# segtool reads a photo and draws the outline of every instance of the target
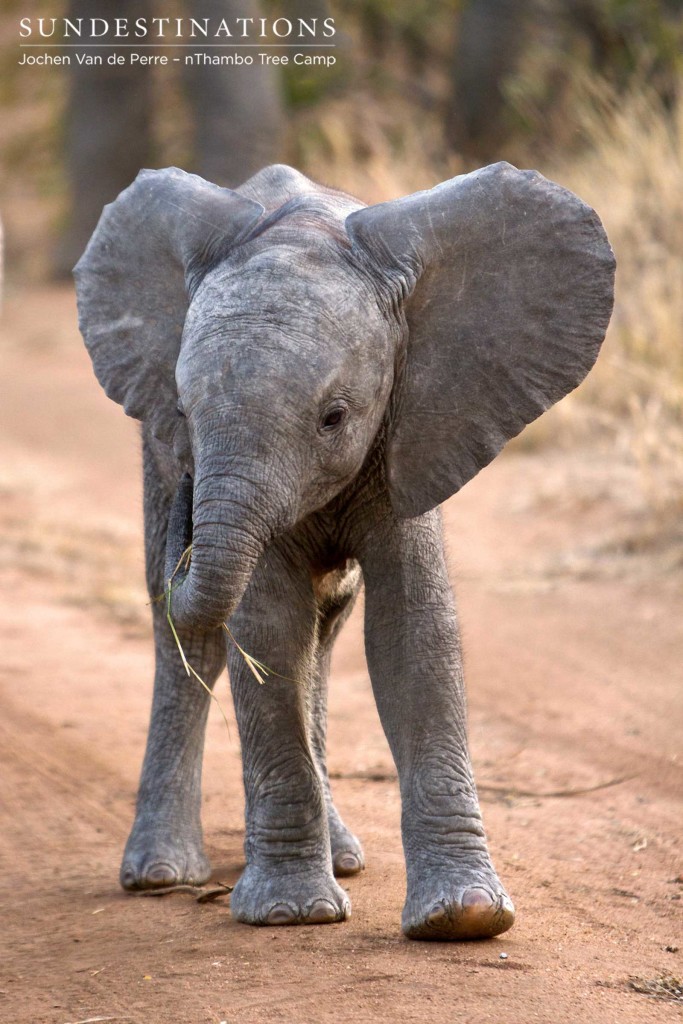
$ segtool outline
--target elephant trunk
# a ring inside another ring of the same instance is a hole
[[[253,513],[255,495],[247,495],[242,481],[238,488],[228,475],[219,473],[199,473],[195,483],[187,474],[181,479],[170,513],[166,546],[165,583],[170,589],[170,612],[176,627],[207,629],[217,627],[228,620],[241,600],[253,571],[271,532]],[[191,543],[190,564],[183,556]]]

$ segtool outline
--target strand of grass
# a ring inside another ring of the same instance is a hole
[[[238,651],[240,652],[248,666],[261,685],[265,682],[264,676],[273,676],[296,684],[297,680],[283,675],[273,670],[247,653],[237,641],[227,624],[223,623],[223,628]]]
[[[172,582],[185,560],[185,570],[189,569],[190,559],[191,561],[192,543],[182,553],[172,573],[165,591],[161,594],[151,598],[150,603],[160,603],[164,598],[169,599],[172,592],[182,584],[182,580],[177,583],[173,587]]]
[[[232,641],[237,650],[240,652],[247,666],[261,686],[265,683],[264,677],[271,674],[267,668],[247,653],[236,640],[226,623],[222,623],[223,628]]]
[[[167,618],[170,626],[185,669],[188,675],[196,679],[204,689],[210,698],[214,701],[218,708],[228,731],[230,734],[230,726],[224,709],[220,701],[217,696],[194,668],[189,663],[186,657],[176,630],[169,612]]]
[[[176,644],[180,654],[183,665],[188,676],[191,676],[191,671],[172,618],[171,611],[171,586],[172,576],[168,583],[167,596],[167,620],[172,632]]]
[[[192,547],[191,543],[182,553],[171,575],[169,582],[169,588],[172,582],[172,581],[184,563],[186,571],[189,567],[191,559]]]
[[[190,664],[187,659],[171,615],[171,589],[172,577],[168,580],[167,597],[167,620],[171,630],[183,664],[187,675],[195,678],[218,707],[229,734],[230,732],[230,726],[224,709],[220,701],[214,692]],[[179,563],[173,575],[178,571]]]
[[[189,569],[192,550],[191,543],[182,553],[169,579],[166,591],[167,605],[167,619],[180,654],[186,673],[195,677],[219,705],[223,717],[227,724],[226,716],[217,698],[204,681],[192,667],[186,657],[171,615],[171,594],[174,589],[173,580],[181,568]],[[266,678],[271,675],[296,684],[296,680],[276,672],[249,654],[237,641],[227,623],[222,623],[223,628],[232,642],[243,658],[247,666],[260,685],[264,685]],[[181,580],[176,586],[180,586]]]
[[[148,605],[161,603],[162,601],[166,600],[169,593],[172,593],[182,585],[183,581],[181,580],[172,586],[168,586],[161,594],[151,597]]]

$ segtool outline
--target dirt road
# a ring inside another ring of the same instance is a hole
[[[117,886],[118,863],[132,815],[151,689],[152,655],[142,577],[137,428],[99,392],[77,334],[72,293],[65,289],[10,295],[4,314],[0,421],[1,603],[0,714],[1,857],[0,1020],[5,1024],[63,1024],[89,1019],[154,1024],[413,1021],[478,1022],[666,1022],[678,1020],[683,1003],[645,994],[674,987],[662,977],[683,977],[683,888],[681,874],[683,589],[675,577],[603,566],[585,551],[615,513],[599,466],[585,459],[576,470],[591,499],[567,500],[562,455],[512,455],[502,458],[449,503],[444,513],[466,647],[472,748],[494,860],[517,905],[518,921],[512,932],[488,943],[422,944],[402,939],[398,925],[404,892],[397,785],[369,689],[358,611],[338,644],[331,695],[330,760],[340,810],[365,843],[368,868],[348,883],[354,916],[342,926],[255,930],[231,921],[227,899],[200,905],[187,893],[145,900],[123,894]],[[228,732],[214,707],[209,725],[205,771],[205,833],[217,880],[233,884],[242,867],[242,799],[236,726]],[[229,707],[225,678],[219,685],[222,702]]]

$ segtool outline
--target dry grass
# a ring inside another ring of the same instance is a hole
[[[404,101],[385,105],[378,102],[371,91],[361,90],[350,95],[330,100],[321,106],[315,118],[300,116],[296,124],[290,160],[313,179],[344,190],[370,204],[387,200],[433,186],[436,182],[462,172],[464,168],[460,158],[444,151],[441,127],[433,115],[418,119]]]
[[[642,504],[663,530],[678,532],[683,511],[683,279],[681,272],[681,244],[683,229],[683,108],[668,113],[654,94],[642,88],[619,100],[605,89],[591,87],[580,116],[587,149],[567,165],[550,169],[556,178],[580,194],[599,211],[615,251],[618,262],[615,311],[603,352],[587,383],[565,405],[562,415],[555,418],[561,434],[598,434],[612,446],[616,456],[637,465]]]
[[[636,992],[650,996],[657,999],[679,1002],[683,1002],[683,979],[670,974],[666,974],[652,979],[634,977],[629,980],[629,987]]]
[[[95,609],[110,621],[116,621],[129,637],[147,637],[150,632],[149,615],[145,605],[147,599],[140,567],[139,544],[135,538],[108,528],[93,529],[80,523],[76,525],[32,515],[22,509],[20,514],[3,514],[0,541],[0,559],[6,573],[17,572],[29,577],[47,580],[57,588],[61,600],[68,605]]]

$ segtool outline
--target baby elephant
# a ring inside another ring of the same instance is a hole
[[[326,691],[332,644],[364,583],[367,657],[377,707],[399,772],[407,881],[402,930],[415,939],[468,939],[498,935],[512,925],[515,910],[490,860],[467,747],[462,664],[455,610],[446,570],[438,506],[491,461],[509,439],[582,380],[597,356],[611,313],[614,257],[597,216],[574,195],[536,174],[499,163],[401,199],[368,207],[285,166],[267,167],[233,192],[176,169],[146,171],[105,210],[76,272],[81,329],[99,380],[110,398],[143,423],[145,536],[149,595],[168,594],[173,622],[190,665],[212,686],[227,658],[242,750],[246,808],[246,867],[232,894],[232,913],[241,922],[270,925],[336,922],[349,917],[349,900],[333,876],[352,875],[364,868],[363,851],[332,802],[325,761]],[[161,602],[153,603],[156,665],[152,718],[133,827],[119,876],[125,889],[205,882],[209,876],[200,823],[201,763],[209,696],[186,672]],[[242,647],[277,673],[259,686],[223,624]]]

